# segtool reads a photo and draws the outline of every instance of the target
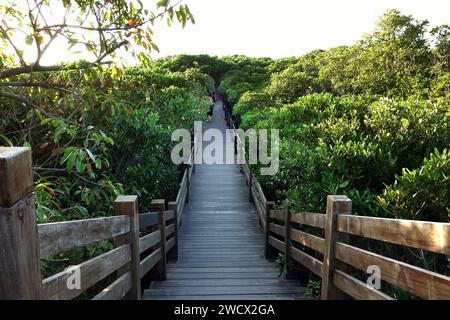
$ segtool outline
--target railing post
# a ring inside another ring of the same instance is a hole
[[[339,235],[336,228],[337,222],[337,216],[340,214],[351,214],[352,206],[352,201],[347,196],[335,195],[328,195],[327,200],[325,235],[325,247],[322,274],[322,284],[321,299],[326,300],[330,299],[334,300],[343,299],[347,296],[336,287],[333,284],[333,276],[336,265],[335,252],[335,244],[339,239]]]
[[[128,299],[141,300],[141,279],[140,260],[139,237],[139,222],[138,201],[138,197],[135,195],[119,195],[114,203],[115,209],[115,215],[127,215],[130,219],[130,232],[117,240],[119,245],[129,243],[131,248],[131,260],[129,265],[129,269],[132,273],[132,286],[125,298]],[[119,275],[121,275],[128,271],[128,266],[126,266],[118,271]]]
[[[190,193],[190,166],[188,163],[185,167],[187,179],[186,184],[186,198],[185,202],[188,203],[189,203]]]
[[[251,171],[250,166],[248,166],[249,170],[249,179],[248,183],[249,189],[249,202],[253,202],[252,188],[252,184],[253,176]]]
[[[178,220],[177,203],[175,202],[169,202],[168,204],[168,208],[169,210],[173,210],[174,214],[174,224],[175,228],[174,235],[175,242],[174,246],[167,254],[167,259],[176,261],[178,258]]]
[[[290,241],[291,219],[291,213],[289,200],[285,202],[284,211],[285,232],[284,237],[284,247],[285,251],[284,258],[284,263],[286,270],[286,277],[287,279],[291,279],[293,275],[293,271],[292,269],[293,265],[292,260],[290,256],[291,241]]]
[[[33,191],[34,186],[33,181],[31,150],[27,148],[10,148],[0,147],[0,267],[0,299],[40,299],[41,283],[39,245],[35,209],[35,201]]]
[[[194,134],[194,139],[191,144],[191,158],[192,172],[195,172],[195,164],[196,148],[196,144],[197,142],[195,140],[196,138]]]
[[[266,220],[265,241],[265,258],[271,260],[275,260],[277,256],[277,252],[275,248],[269,243],[270,231],[270,211],[273,207],[275,203],[275,202],[271,201],[267,201],[265,207]]]
[[[165,199],[156,199],[151,201],[151,211],[159,213],[159,228],[161,235],[160,245],[161,255],[161,259],[155,267],[155,278],[158,280],[166,280],[166,269],[167,261],[166,246],[165,223],[165,216],[164,212],[166,211],[165,203]]]

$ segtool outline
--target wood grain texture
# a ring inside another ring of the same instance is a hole
[[[360,300],[396,300],[391,297],[371,287],[357,279],[352,276],[347,274],[340,270],[335,270],[333,277],[333,284],[341,290],[349,295],[355,299]]]
[[[130,270],[132,274],[132,286],[130,290],[126,295],[126,299],[139,300],[141,299],[140,253],[139,224],[139,212],[138,197],[135,195],[119,195],[114,203],[115,215],[122,215],[124,214],[128,216],[130,220],[130,232],[119,237],[116,242],[122,244],[126,243],[130,245],[131,258],[129,265],[122,267],[117,272],[119,277]]]
[[[296,248],[290,246],[289,251],[290,249],[290,254],[293,259],[301,264],[310,270],[317,275],[321,277],[322,273],[323,263],[319,260]]]
[[[34,195],[30,195],[18,201],[13,206],[6,208],[0,206],[0,299],[40,299],[40,286],[41,282],[38,237],[36,223]]]
[[[270,218],[283,222],[284,220],[284,214],[283,210],[270,210]]]
[[[291,222],[310,226],[322,229],[324,229],[326,224],[326,216],[325,214],[317,213],[311,213],[302,212],[298,213],[293,213],[291,217]]]
[[[145,213],[139,214],[139,229],[141,230],[158,224],[159,222],[159,218],[158,213],[150,212],[149,213]]]
[[[140,253],[141,253],[149,249],[153,246],[161,242],[160,241],[161,234],[159,230],[157,230],[140,238]]]
[[[34,187],[32,169],[31,148],[13,147],[0,147],[0,207],[10,207],[19,200],[32,192]]]
[[[124,298],[127,293],[132,287],[132,275],[131,270],[120,277],[94,297],[92,300],[119,300]]]
[[[75,266],[80,271],[81,289],[69,289],[67,283],[73,272],[63,271],[45,279],[42,282],[42,293],[44,299],[59,300],[66,300],[74,298],[96,283],[120,268],[130,261],[131,261],[131,252],[130,245],[128,244],[119,247],[87,261]]]
[[[349,245],[344,243],[338,242],[336,245],[336,258],[365,272],[369,266],[376,265],[380,267],[381,275],[381,279],[393,285],[404,289],[424,299],[437,300],[450,300],[450,277],[439,274],[408,264],[355,247]]]
[[[391,219],[374,217],[343,215],[338,218],[337,225],[337,231],[352,234],[383,241],[407,246],[444,254],[450,255],[450,223],[443,223],[423,221],[418,221],[398,219]]]
[[[295,240],[294,241],[299,243],[304,246],[308,247],[322,254],[324,253],[325,247],[324,249],[325,244],[323,243],[325,243],[324,239],[310,234],[296,229],[292,228],[290,234],[291,240]]]
[[[165,233],[166,239],[170,236],[175,232],[175,224],[171,224],[165,227]]]
[[[336,267],[335,248],[335,243],[339,240],[341,235],[337,233],[337,220],[339,215],[344,214],[351,214],[352,203],[349,197],[337,195],[327,195],[327,201],[325,233],[325,242],[322,272],[322,287],[321,298],[322,300],[337,299],[343,299],[346,297],[341,293],[343,292],[333,285],[333,275]]]
[[[38,225],[38,229],[40,249],[40,257],[43,258],[65,251],[81,247],[104,240],[110,239],[129,232],[130,230],[130,217],[123,215],[122,216],[106,217],[91,219],[50,223]]]
[[[148,273],[161,259],[161,251],[162,250],[158,249],[142,260],[140,263],[141,269],[141,277],[142,277]]]

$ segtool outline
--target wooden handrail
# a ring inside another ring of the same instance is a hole
[[[41,224],[38,225],[38,231],[40,250],[40,258],[44,258],[64,251],[68,251],[72,249],[81,247],[104,240],[107,240],[129,232],[130,230],[130,220],[128,216],[123,215],[121,216],[105,217],[99,218]]]
[[[366,273],[368,267],[375,265],[380,267],[382,280],[424,299],[450,300],[450,277],[440,274],[365,250],[340,241],[336,241],[333,256],[337,261],[341,261]],[[366,238],[370,238],[446,254],[450,239],[441,237],[439,243],[432,235],[440,236],[450,228],[450,224],[424,221],[413,221],[343,214],[337,216],[335,228],[336,232],[344,233],[346,232]],[[333,287],[356,299],[394,299],[384,293],[369,286],[340,269],[332,269],[329,273],[329,278]],[[269,210],[271,221],[269,225],[270,236],[269,243],[275,248],[286,255],[285,229],[282,210]],[[299,245],[306,247],[322,255],[324,254],[330,242],[325,239],[291,226],[290,239]],[[300,249],[296,246],[290,245],[288,250],[291,257],[317,275],[323,277],[323,263]],[[328,224],[326,214],[303,212],[291,215],[290,222],[322,229]],[[327,297],[331,299],[341,298],[340,295]],[[383,236],[383,232],[387,233],[386,239]]]

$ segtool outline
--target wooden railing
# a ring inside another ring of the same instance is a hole
[[[166,201],[162,199],[152,200],[151,212],[138,214],[138,196],[120,196],[116,199],[114,216],[90,219],[41,224],[37,225],[36,221],[31,154],[30,148],[0,148],[0,299],[73,299],[106,278],[110,279],[110,284],[92,298],[96,300],[109,299],[141,299],[141,279],[148,275],[154,280],[165,280],[167,259],[178,259],[178,229],[182,220],[184,205],[189,199],[190,177],[194,170],[194,154],[195,142],[186,165],[176,200],[169,203],[169,210],[166,210]],[[83,247],[109,239],[114,245],[113,249],[49,277],[41,280],[40,260],[74,249]]]
[[[322,279],[321,299],[340,299],[344,298],[388,300],[393,298],[367,284],[351,274],[350,268],[367,273],[369,266],[377,266],[380,271],[381,280],[423,299],[450,299],[450,277],[434,272],[351,245],[348,240],[350,235],[371,239],[450,256],[450,223],[444,223],[383,218],[351,215],[352,201],[346,196],[328,195],[326,213],[292,213],[286,204],[282,210],[273,210],[274,202],[267,200],[261,187],[247,163],[243,163],[241,167],[249,187],[249,194],[257,210],[260,224],[266,235],[265,255],[267,259],[275,259],[278,252],[283,253],[283,265],[287,268],[288,278],[293,261],[302,265]],[[237,135],[235,125],[230,114],[226,110],[225,119],[229,128],[233,130],[233,136],[238,154],[245,156],[245,144]],[[323,238],[301,230],[304,226],[323,234]]]

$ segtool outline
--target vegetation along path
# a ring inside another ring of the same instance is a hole
[[[182,225],[179,231],[179,254],[178,261],[168,265],[167,280],[152,282],[150,289],[145,291],[144,298],[151,299],[304,299],[304,288],[295,280],[286,280],[279,277],[277,264],[264,259],[264,235],[258,224],[258,220],[253,203],[249,202],[249,195],[244,176],[237,165],[204,164],[195,166],[195,173],[192,177],[189,202],[184,211]],[[205,124],[202,129],[215,128],[225,132],[224,114],[221,101],[215,103],[212,120]],[[229,152],[234,152],[232,144],[228,144]]]

